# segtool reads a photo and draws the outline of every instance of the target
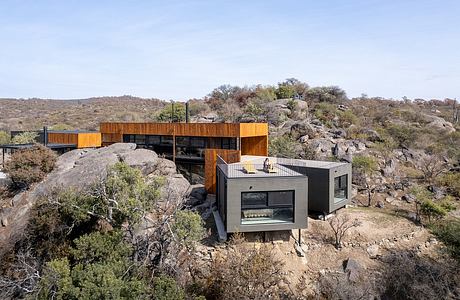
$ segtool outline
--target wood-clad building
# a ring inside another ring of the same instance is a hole
[[[98,132],[74,131],[48,131],[48,143],[55,144],[66,144],[75,145],[77,149],[86,148],[90,148],[101,147],[102,143],[101,134]]]
[[[175,161],[179,171],[184,174],[191,183],[204,183],[208,192],[215,192],[215,164],[217,155],[224,157],[230,161],[234,162],[238,161],[241,155],[253,155],[268,156],[268,123],[113,123],[106,122],[100,124],[100,131],[102,138],[102,145],[104,146],[119,142],[127,142],[136,143],[139,148],[151,149],[157,153]]]

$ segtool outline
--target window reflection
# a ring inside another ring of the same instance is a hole
[[[271,191],[269,192],[243,192],[241,196],[241,225],[265,224],[288,223],[294,223],[294,191]]]

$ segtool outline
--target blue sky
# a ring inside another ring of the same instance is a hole
[[[273,1],[267,0],[223,1],[14,1],[2,0],[0,4],[0,97],[80,98],[128,94],[136,96],[180,100],[204,96],[220,84],[242,85],[273,84],[293,76],[312,85],[339,85],[352,97],[365,93],[369,96],[423,98],[460,97],[460,0],[411,0]]]

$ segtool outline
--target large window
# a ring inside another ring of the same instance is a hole
[[[139,148],[143,148],[152,150],[156,152],[157,154],[162,155],[171,156],[173,151],[172,147],[173,143],[172,136],[147,135],[131,134],[123,134],[123,142],[128,143],[136,143]]]
[[[204,152],[206,148],[207,144],[206,142],[206,138],[198,137],[176,137],[176,155],[179,157],[187,157],[200,158],[204,158]]]
[[[334,203],[337,203],[346,200],[348,196],[348,175],[341,175],[343,176],[335,177],[334,180]]]
[[[288,223],[294,223],[294,191],[270,191],[268,192],[243,192],[241,195],[241,225],[265,224]]]

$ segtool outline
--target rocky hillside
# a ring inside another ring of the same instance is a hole
[[[31,207],[42,197],[46,197],[58,189],[73,189],[77,191],[86,191],[92,186],[106,179],[108,167],[118,162],[122,161],[130,166],[140,169],[151,181],[159,177],[164,178],[165,183],[162,187],[162,198],[169,197],[183,201],[191,191],[190,185],[184,177],[176,172],[176,166],[172,161],[158,157],[154,152],[142,149],[136,149],[136,144],[115,144],[108,147],[99,149],[75,150],[66,153],[58,158],[55,170],[50,173],[43,182],[38,183],[30,189],[17,194],[7,202],[1,201],[0,217],[2,225],[0,229],[0,239],[1,251],[0,256],[10,249],[18,240],[22,236],[24,228],[27,224]]]

